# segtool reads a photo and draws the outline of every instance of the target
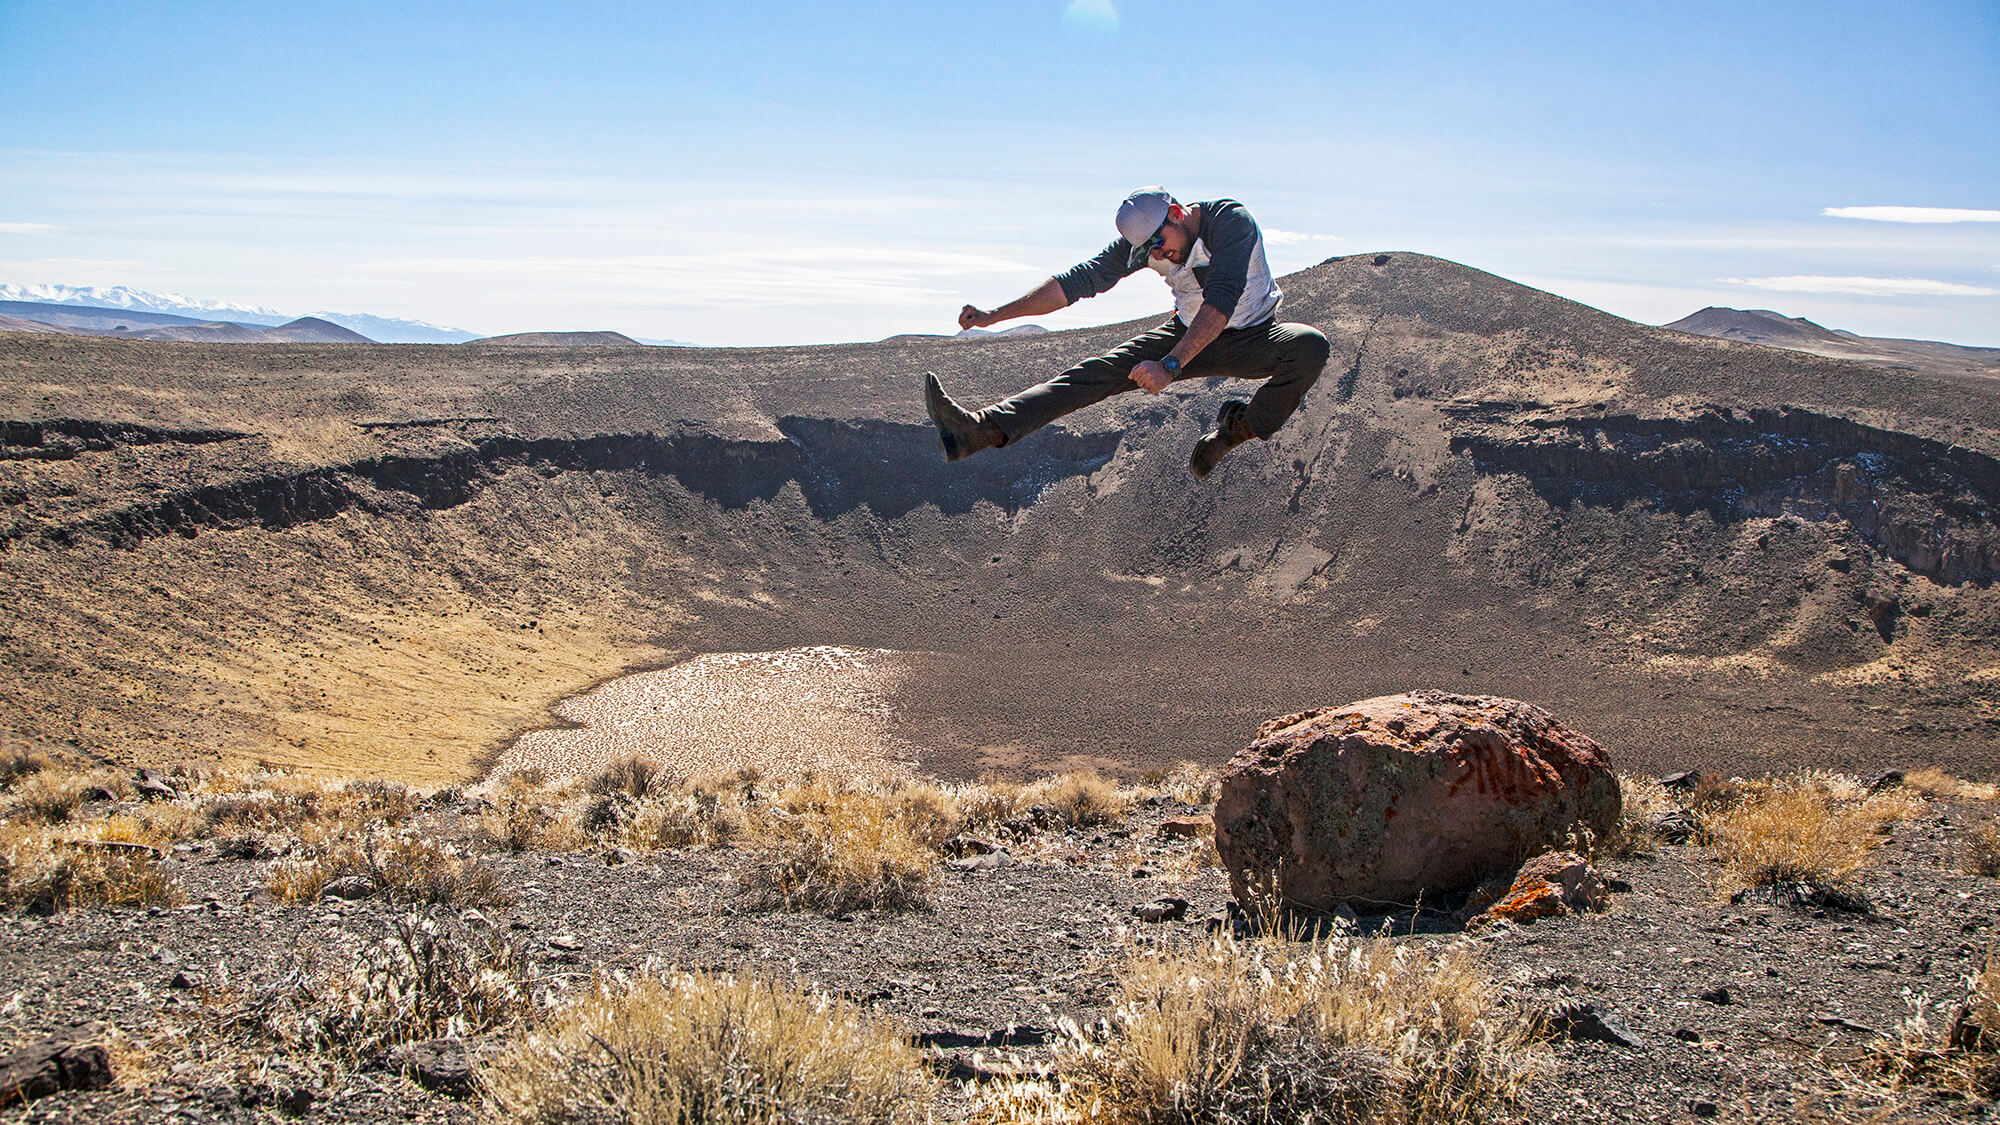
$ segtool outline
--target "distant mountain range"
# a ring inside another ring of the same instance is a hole
[[[1005,329],[995,330],[975,328],[965,329],[951,335],[912,333],[900,334],[886,338],[883,342],[906,342],[930,339],[947,338],[965,340],[993,337],[1018,336],[1044,334],[1050,330],[1035,324],[1024,324]]]
[[[511,334],[477,339],[468,343],[484,345],[539,347],[608,346],[643,346],[639,341],[614,331],[585,331],[581,332],[535,332]]]
[[[0,302],[77,306],[140,313],[164,314],[187,319],[196,324],[231,323],[248,326],[283,326],[301,319],[267,308],[201,300],[174,294],[155,294],[121,286],[109,287],[0,284]],[[423,322],[368,314],[315,311],[306,317],[348,329],[370,341],[388,343],[458,343],[478,338],[478,333]],[[15,312],[10,315],[50,323],[47,319]],[[269,341],[274,337],[252,337]]]
[[[302,317],[274,325],[248,324],[232,321],[205,320],[162,313],[25,301],[0,301],[0,331],[43,332],[71,335],[112,336],[126,339],[229,343],[375,343],[366,336],[318,317]]]
[[[1693,334],[1910,369],[2000,376],[2000,349],[1971,347],[1934,341],[1866,337],[1847,331],[1827,328],[1805,318],[1788,317],[1770,310],[1743,310],[1711,306],[1662,327]]]

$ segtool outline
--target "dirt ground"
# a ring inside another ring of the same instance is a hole
[[[1921,1014],[1935,1039],[1986,958],[2000,914],[2000,883],[1958,871],[1966,835],[1994,814],[1984,803],[1931,799],[1918,816],[1899,822],[1857,880],[1872,914],[1731,904],[1717,895],[1717,861],[1700,847],[1669,845],[1606,870],[1621,882],[1608,911],[1468,933],[1440,915],[1363,917],[1360,929],[1426,945],[1467,942],[1512,1009],[1537,1013],[1565,1000],[1589,1001],[1621,1023],[1632,1045],[1558,1039],[1543,1045],[1543,1070],[1510,1116],[1522,1121],[1804,1120],[1958,1120],[1991,1108],[1913,1089],[1891,1091],[1857,1073],[1864,1049]],[[483,911],[528,949],[543,988],[652,963],[723,971],[755,966],[852,999],[914,1033],[1035,1034],[1104,1017],[1119,962],[1146,942],[1204,939],[1203,920],[1222,909],[1228,892],[1220,871],[1191,861],[1199,845],[1156,837],[1160,820],[1201,811],[1171,803],[1139,809],[1120,826],[1041,839],[1015,864],[990,871],[948,871],[933,909],[904,913],[796,914],[751,912],[736,892],[745,856],[732,850],[664,852],[613,867],[599,854],[530,854],[489,859],[517,904]],[[147,1070],[132,1090],[60,1094],[3,1112],[19,1122],[276,1120],[278,1109],[253,1103],[289,1072],[284,1058],[269,1059],[255,1077],[200,1063],[199,1047],[159,1037],[217,992],[279,978],[307,948],[337,960],[382,937],[394,911],[371,901],[275,906],[264,893],[265,865],[193,848],[170,863],[191,904],[169,911],[99,911],[0,919],[0,1037],[30,1042],[85,1020],[108,1024]],[[313,1090],[309,1121],[472,1121],[475,1104],[427,1092],[393,1070],[363,1070]],[[1191,902],[1186,922],[1140,923],[1131,909],[1168,894]],[[986,1063],[1046,1059],[1045,1047],[984,1050]],[[949,1087],[938,1108],[944,1121],[965,1113],[970,1088]],[[433,830],[459,832],[456,814],[442,811]],[[199,986],[174,988],[177,972]]]

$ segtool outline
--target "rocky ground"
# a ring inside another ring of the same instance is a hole
[[[2000,883],[1960,870],[1968,839],[1992,814],[1987,803],[1932,796],[1890,832],[1853,883],[1873,908],[1867,913],[1730,902],[1718,895],[1719,861],[1700,845],[1657,843],[1652,855],[1602,861],[1616,889],[1608,912],[1468,931],[1443,914],[1362,917],[1359,927],[1425,946],[1467,941],[1512,1007],[1526,1014],[1584,1001],[1601,1017],[1543,1045],[1544,1068],[1514,1112],[1521,1120],[1941,1120],[1988,1116],[1991,1105],[1917,1087],[1893,1090],[1869,1070],[1868,1054],[1921,1015],[1934,1045],[1986,959],[2000,912]],[[1149,942],[1205,939],[1205,920],[1224,911],[1229,890],[1205,840],[1163,837],[1162,822],[1207,811],[1161,797],[1136,807],[1118,826],[1047,833],[1016,843],[1009,864],[968,870],[947,866],[932,909],[836,915],[754,911],[738,892],[749,854],[741,849],[689,849],[644,855],[534,852],[486,857],[509,904],[483,907],[478,914],[526,951],[540,987],[559,990],[656,960],[691,969],[762,968],[846,997],[924,1037],[941,1066],[959,1072],[1048,1059],[1046,1041],[1066,1016],[1086,1025],[1106,1014],[1119,964]],[[108,1044],[119,1082],[110,1090],[61,1092],[0,1111],[10,1121],[473,1120],[482,1116],[478,1098],[427,1090],[392,1066],[331,1067],[309,1059],[232,1054],[211,1031],[215,1014],[287,976],[302,953],[337,963],[382,940],[402,911],[374,899],[281,906],[269,897],[267,861],[227,857],[210,840],[177,847],[165,865],[185,896],[185,906],[0,917],[0,1033],[10,1045],[77,1039]],[[426,812],[426,832],[468,837],[468,805]],[[1184,919],[1145,923],[1133,911],[1166,895],[1188,901]],[[965,1116],[973,1087],[949,1084],[936,1109],[941,1120]]]

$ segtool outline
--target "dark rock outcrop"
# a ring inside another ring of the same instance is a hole
[[[102,1089],[111,1085],[113,1078],[108,1052],[103,1046],[65,1041],[51,1041],[32,1045],[0,1057],[0,1107],[48,1096],[61,1091]]]
[[[1344,903],[1406,904],[1422,896],[1466,891],[1495,870],[1513,867],[1534,853],[1561,844],[1580,829],[1601,836],[1613,829],[1621,810],[1619,786],[1604,748],[1530,704],[1500,698],[1422,691],[1286,716],[1263,724],[1255,740],[1226,766],[1215,811],[1216,843],[1239,900],[1270,900],[1326,912]]]

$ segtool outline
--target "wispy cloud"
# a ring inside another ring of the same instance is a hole
[[[1116,33],[1119,26],[1119,15],[1113,0],[1072,0],[1064,9],[1062,20],[1064,26],[1080,30],[1104,34]]]
[[[1303,233],[1268,227],[1263,227],[1262,231],[1266,240],[1272,244],[1287,245],[1318,241],[1341,241],[1339,236]]]
[[[50,233],[65,229],[54,224],[27,222],[0,222],[0,234],[33,234]]]
[[[1849,207],[1828,207],[1823,209],[1822,216],[1883,222],[1929,224],[1977,222],[2000,222],[2000,210],[1964,209],[1910,206],[1853,206]]]
[[[1720,282],[1772,291],[1873,296],[1956,296],[1979,297],[2000,295],[2000,289],[1918,278],[1890,278],[1823,276],[1783,276],[1756,278],[1720,278]]]

